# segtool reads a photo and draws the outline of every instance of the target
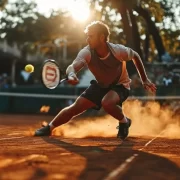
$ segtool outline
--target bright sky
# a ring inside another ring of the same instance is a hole
[[[73,18],[79,21],[85,21],[89,16],[89,8],[88,1],[86,0],[36,0],[34,1],[38,4],[38,8],[41,13],[43,13],[48,14],[52,9],[56,10],[61,9],[65,9],[71,12]]]

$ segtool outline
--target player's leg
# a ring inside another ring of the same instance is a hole
[[[124,116],[122,110],[122,108],[118,105],[120,101],[120,97],[119,96],[115,91],[111,90],[104,96],[104,97],[102,101],[102,105],[105,111],[109,114],[115,118],[120,121],[123,121]],[[126,120],[125,122],[127,122]]]
[[[104,97],[102,101],[102,105],[105,111],[112,116],[118,120],[119,120],[119,124],[118,129],[119,127],[118,137],[122,138],[120,139],[124,139],[127,137],[129,128],[131,124],[131,120],[125,117],[122,110],[122,102],[124,102],[128,96],[129,94],[129,90],[128,90],[122,86],[116,86],[116,87],[109,91]]]
[[[88,109],[94,106],[95,106],[95,104],[89,100],[83,97],[78,97],[76,101],[71,105],[61,110],[50,123],[49,125],[41,128],[35,131],[35,136],[46,136],[51,135],[51,131],[55,128],[61,125],[66,123],[75,116],[76,116],[82,113]]]
[[[57,116],[51,121],[49,125],[41,128],[35,131],[35,136],[46,136],[51,134],[52,129],[63,124],[67,122],[73,117],[81,113],[90,108],[97,107],[95,108],[99,108],[101,105],[101,101],[104,96],[107,92],[107,90],[102,90],[102,92],[100,88],[96,83],[92,83],[81,95],[76,101],[75,103],[74,103],[70,106],[61,110]]]
[[[59,126],[66,123],[75,116],[76,116],[82,113],[88,109],[94,107],[95,105],[94,103],[89,100],[85,98],[80,96],[81,97],[78,97],[76,101],[71,105],[67,107],[60,111],[57,115],[51,122],[51,124],[55,127]]]

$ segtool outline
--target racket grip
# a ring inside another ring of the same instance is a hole
[[[97,81],[96,80],[92,80],[91,79],[90,84],[97,84]]]
[[[68,80],[67,76],[66,78],[62,79],[60,82],[60,84],[63,82]]]

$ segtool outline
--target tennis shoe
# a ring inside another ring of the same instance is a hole
[[[120,123],[119,121],[119,126],[117,126],[118,132],[117,137],[121,139],[122,140],[123,140],[128,136],[129,132],[129,128],[131,125],[131,119],[127,118],[127,123]]]
[[[50,126],[48,124],[47,126],[43,126],[42,128],[36,130],[34,136],[50,136],[51,134]]]

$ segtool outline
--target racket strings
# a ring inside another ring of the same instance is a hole
[[[54,61],[48,60],[50,61],[45,62],[42,70],[42,80],[44,84],[47,88],[53,89],[57,87],[59,85],[60,79],[61,78],[60,75],[59,67]]]

